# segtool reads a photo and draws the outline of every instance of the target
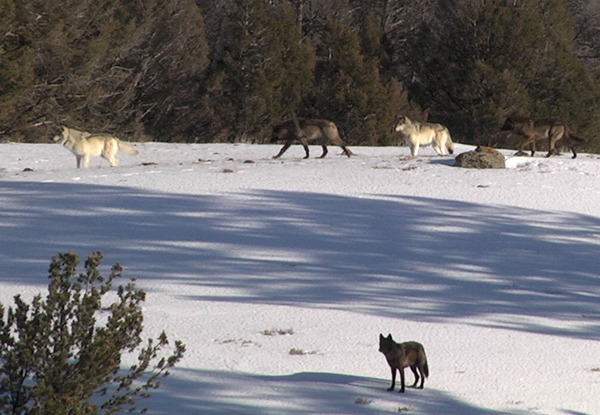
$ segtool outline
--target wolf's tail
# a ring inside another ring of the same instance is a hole
[[[119,149],[124,151],[129,154],[133,155],[137,155],[138,154],[138,150],[134,147],[122,141],[118,140],[118,145]]]
[[[450,134],[448,130],[446,128],[447,139],[446,144],[449,154],[453,154],[454,152],[454,148],[453,141]]]
[[[425,360],[423,367],[423,373],[426,378],[429,376],[429,370],[427,360]]]
[[[581,143],[586,142],[586,139],[573,133],[573,132],[569,130],[568,132],[569,138],[571,138],[573,140]]]

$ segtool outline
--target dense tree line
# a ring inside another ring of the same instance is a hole
[[[494,145],[514,145],[507,134],[499,132],[503,119],[512,114],[559,118],[588,139],[586,151],[600,150],[596,141],[600,125],[600,1],[594,0],[142,0],[0,0],[0,138],[27,141],[47,140],[58,126],[63,124],[91,131],[110,131],[132,140],[182,141],[191,142],[230,141],[265,142],[273,124],[295,115],[335,120],[350,145],[394,145],[400,138],[391,128],[398,114],[446,124],[458,142]]]

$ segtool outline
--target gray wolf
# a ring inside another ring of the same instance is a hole
[[[572,150],[573,154],[572,158],[575,159],[577,155],[575,146],[579,143],[585,142],[585,139],[576,135],[569,129],[567,125],[558,121],[551,119],[536,119],[524,117],[508,117],[501,129],[503,131],[512,131],[526,138],[521,144],[516,155],[524,155],[523,149],[528,145],[531,145],[531,156],[535,155],[536,147],[536,141],[548,138],[549,148],[546,158],[559,153],[556,148],[556,144],[559,140],[564,139],[564,143]]]
[[[77,160],[77,168],[80,168],[83,161],[83,167],[88,168],[89,161],[92,156],[101,156],[109,161],[113,167],[118,165],[118,160],[115,155],[119,149],[124,151],[132,155],[138,154],[138,150],[126,143],[111,135],[101,134],[92,134],[68,128],[63,126],[61,135],[55,136],[53,141],[59,143],[72,152],[75,156]]]
[[[395,132],[401,132],[407,140],[413,157],[417,156],[420,146],[426,146],[431,145],[438,155],[446,155],[446,149],[449,154],[453,154],[454,150],[453,142],[449,130],[443,125],[435,123],[422,123],[412,120],[406,116],[399,117],[395,127]]]
[[[396,371],[400,371],[401,385],[399,392],[402,393],[405,391],[405,384],[404,367],[410,367],[415,377],[415,383],[411,386],[415,389],[420,378],[421,382],[418,388],[423,389],[424,383],[424,379],[429,376],[429,372],[427,360],[423,345],[414,341],[410,341],[402,343],[396,343],[390,333],[386,338],[380,333],[379,342],[379,351],[384,354],[391,369],[392,379],[391,387],[386,390],[393,391],[395,386],[396,375]]]
[[[294,117],[294,119],[285,121],[273,127],[271,142],[275,142],[281,140],[285,140],[285,143],[277,155],[272,158],[278,159],[295,141],[299,141],[303,146],[306,154],[304,158],[309,158],[309,151],[308,142],[314,142],[322,146],[323,151],[320,158],[324,157],[328,154],[327,144],[334,144],[340,146],[343,150],[344,154],[349,157],[353,154],[346,146],[345,142],[341,139],[339,131],[335,123],[327,120],[319,119],[299,119]]]

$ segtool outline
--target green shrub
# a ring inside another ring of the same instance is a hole
[[[122,268],[118,263],[114,265],[108,278],[102,277],[98,269],[103,257],[100,252],[92,252],[85,263],[85,273],[77,273],[78,255],[73,253],[60,254],[52,259],[49,271],[50,282],[45,300],[38,293],[28,305],[18,294],[14,299],[15,305],[6,311],[0,303],[0,413],[33,415],[60,414],[78,415],[87,414],[113,414],[121,410],[138,411],[137,400],[141,397],[148,397],[151,390],[159,387],[161,378],[169,374],[168,369],[172,367],[183,357],[185,346],[177,340],[170,355],[163,357],[168,340],[164,332],[156,339],[149,338],[142,347],[143,318],[141,304],[145,299],[145,292],[135,286],[134,280],[119,288],[111,304],[102,304],[103,298],[110,290],[115,279],[121,276]],[[130,353],[139,352],[137,363],[127,370],[121,367],[123,353]]]

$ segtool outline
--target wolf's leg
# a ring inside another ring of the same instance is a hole
[[[445,155],[445,143],[441,137],[439,137],[436,133],[436,135],[432,141],[432,147],[436,152],[439,156]]]
[[[78,169],[82,167],[81,166],[82,156],[76,156],[77,166]]]
[[[118,164],[118,160],[116,157],[116,155],[118,151],[118,142],[115,140],[110,140],[110,141],[106,143],[103,151],[102,152],[102,157],[109,161],[112,167],[116,167]]]
[[[411,143],[410,147],[412,156],[414,157],[418,155],[419,149],[419,144],[417,143]]]
[[[118,159],[116,158],[114,153],[109,152],[105,152],[101,154],[102,157],[108,161],[112,167],[116,167],[118,164]]]
[[[546,157],[550,157],[550,156],[555,154],[559,154],[556,150],[556,142],[557,142],[563,137],[564,133],[561,128],[559,131],[555,130],[550,132],[548,142],[549,140],[549,151]]]
[[[278,158],[285,153],[286,150],[291,146],[292,142],[292,140],[288,140],[281,149],[277,155],[273,157],[273,159],[277,159]]]
[[[447,140],[445,137],[444,139],[440,141],[440,148],[443,156],[448,154],[447,149]]]
[[[302,135],[299,139],[304,149],[306,154],[304,158],[304,159],[308,159],[309,157],[309,150],[308,143],[305,137],[303,136]],[[324,155],[321,156],[324,157]]]
[[[519,147],[519,152],[522,152],[524,148],[525,148],[529,145],[531,145],[531,156],[532,158],[535,153],[536,147],[535,148],[536,137],[534,136],[530,136],[524,141],[523,141]]]
[[[353,154],[350,150],[345,147],[345,145],[340,145],[340,146],[343,150],[344,154],[348,156],[349,158]]]
[[[84,168],[88,168],[90,159],[90,155],[89,154],[85,154],[83,157],[83,166]]]
[[[434,147],[434,151],[435,150],[437,154],[441,156],[446,155],[445,148],[445,144],[443,147],[441,143],[437,143]]]
[[[323,151],[320,157],[318,158],[324,158],[328,153],[327,147],[324,145],[322,145]]]
[[[391,384],[390,388],[387,389],[387,391],[393,391],[395,387],[396,375],[396,369],[395,367],[391,367],[392,384]]]
[[[414,383],[412,386],[413,388],[417,387],[417,384],[419,380],[419,376],[416,365],[412,365],[414,366],[410,366],[410,368],[414,375],[415,379]]]
[[[400,393],[404,393],[405,391],[405,378],[404,369],[402,368],[399,369],[401,381],[401,386],[399,392]]]
[[[424,373],[424,365],[422,361],[419,365],[414,367],[413,371],[415,375],[415,383],[412,387],[416,387],[419,378],[417,374],[417,368],[419,373],[420,371],[420,377],[421,381],[419,386],[418,387],[419,389],[423,389],[424,385],[425,376]]]

